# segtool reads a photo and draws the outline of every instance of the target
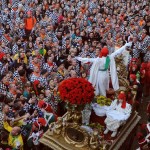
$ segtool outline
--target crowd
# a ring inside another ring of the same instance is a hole
[[[100,56],[101,49],[107,48],[110,55],[117,49],[121,47],[127,42],[132,41],[132,45],[128,52],[128,57],[127,68],[129,72],[129,77],[131,86],[137,84],[141,91],[141,98],[146,95],[150,94],[150,66],[150,6],[149,0],[70,0],[0,0],[0,129],[1,135],[0,146],[3,150],[10,149],[39,149],[39,139],[46,130],[49,123],[56,120],[63,110],[60,110],[57,92],[59,83],[65,79],[72,77],[81,77],[89,80],[91,62],[82,63],[75,58],[77,57],[92,58],[96,58]]]

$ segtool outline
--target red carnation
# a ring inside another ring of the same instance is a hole
[[[94,96],[94,89],[91,83],[86,80],[82,78],[69,78],[69,79],[62,81],[60,85],[59,86],[58,90],[60,94],[60,98],[64,101],[67,101],[71,103],[72,104],[77,104],[79,105],[89,103],[93,100]]]

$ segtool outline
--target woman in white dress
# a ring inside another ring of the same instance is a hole
[[[124,123],[126,122],[126,121],[130,116],[132,107],[131,106],[131,105],[126,102],[126,97],[125,93],[121,92],[118,96],[118,99],[115,99],[111,104],[109,108],[106,113],[106,117],[107,116],[104,122],[105,122],[106,126],[106,131],[105,129],[104,134],[106,134],[110,131],[112,131],[113,132],[111,136],[111,137],[115,137],[117,133],[118,128]]]
[[[119,89],[118,77],[117,75],[116,66],[114,58],[118,55],[123,53],[126,49],[127,46],[131,46],[132,44],[132,42],[128,42],[130,43],[127,43],[122,47],[116,51],[109,55],[108,54],[109,52],[107,48],[103,48],[101,51],[100,55],[100,59],[99,57],[95,58],[86,58],[76,57],[76,59],[84,63],[91,62],[93,63],[91,68],[90,73],[89,82],[91,82],[95,88],[96,90],[96,95],[101,95],[106,96],[106,90],[110,89],[109,88],[109,69],[110,67],[110,72],[112,84],[115,91]]]

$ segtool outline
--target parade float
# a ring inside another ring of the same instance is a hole
[[[127,77],[127,73],[122,71],[123,65],[124,64],[120,63],[122,59],[119,58],[116,60],[117,64],[120,88],[119,90],[115,92],[111,88],[107,93],[107,97],[101,96],[94,96],[94,89],[91,84],[86,80],[82,78],[72,78],[62,81],[59,87],[58,93],[61,100],[66,103],[66,113],[62,116],[58,118],[57,122],[51,123],[47,131],[39,141],[44,145],[45,149],[60,150],[122,150],[131,149],[132,142],[135,136],[137,126],[139,122],[140,118],[137,113],[135,105],[136,91],[136,87],[131,89],[128,82]],[[114,99],[121,91],[125,92],[128,97],[132,103],[132,113],[128,120],[119,129],[118,135],[112,138],[110,134],[104,135],[105,125],[104,121],[106,116],[102,114],[97,114],[97,112],[92,109],[92,105],[95,103],[101,107],[109,106]]]

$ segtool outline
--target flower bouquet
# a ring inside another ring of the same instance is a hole
[[[96,123],[92,123],[88,125],[93,129],[95,128],[98,129],[99,132],[102,133],[104,129],[104,126],[100,125],[102,124]]]
[[[59,93],[61,100],[62,100],[71,104],[81,105],[89,103],[93,100],[94,96],[94,89],[91,83],[86,80],[83,78],[71,78],[67,79],[61,82],[58,88]]]
[[[97,103],[101,106],[110,106],[111,102],[111,99],[104,96],[98,96],[96,97]]]

